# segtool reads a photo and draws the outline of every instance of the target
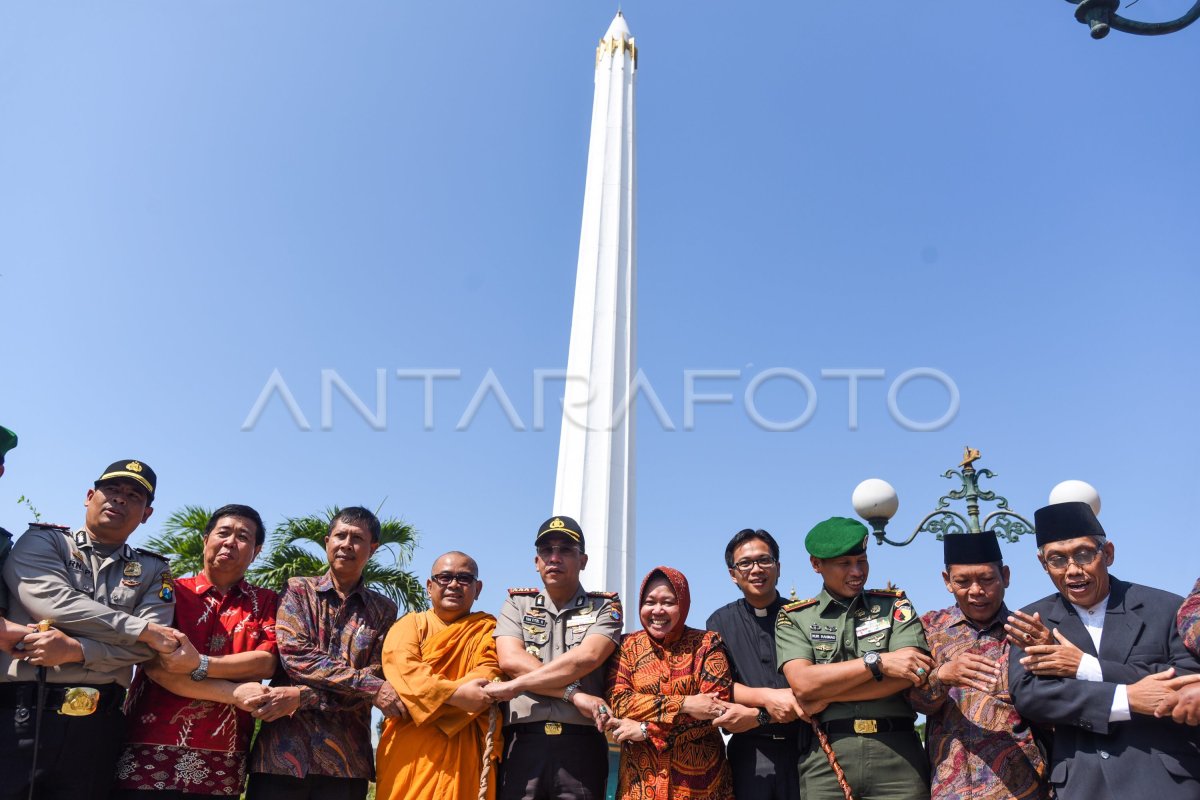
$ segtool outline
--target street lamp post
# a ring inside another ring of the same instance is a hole
[[[1174,20],[1156,23],[1133,20],[1123,17],[1116,13],[1120,6],[1120,0],[1066,0],[1076,6],[1075,16],[1078,21],[1089,26],[1091,36],[1095,39],[1102,39],[1112,30],[1139,35],[1161,35],[1179,31],[1200,19],[1200,0],[1196,1],[1188,11]]]
[[[902,546],[909,544],[923,531],[933,534],[940,540],[949,533],[992,533],[1014,543],[1021,535],[1034,533],[1034,525],[1024,516],[1010,509],[1009,500],[979,486],[982,478],[994,479],[996,475],[990,469],[976,469],[973,463],[980,458],[980,451],[967,447],[958,469],[947,470],[942,477],[949,479],[956,476],[962,485],[940,497],[935,509],[926,515],[904,541],[894,541],[886,537],[886,526],[898,509],[899,501],[895,489],[885,481],[875,478],[865,480],[855,488],[852,498],[854,509],[871,527],[878,543]],[[1051,496],[1051,503],[1066,500],[1085,500],[1098,510],[1099,500],[1093,487],[1081,481],[1068,481],[1056,486]],[[994,503],[996,508],[981,519],[980,501]],[[950,509],[951,501],[966,501],[966,514]]]

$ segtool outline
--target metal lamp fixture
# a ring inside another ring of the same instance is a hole
[[[1088,25],[1093,39],[1103,39],[1111,30],[1140,35],[1160,35],[1176,32],[1190,25],[1200,18],[1200,0],[1196,1],[1186,13],[1174,20],[1156,23],[1133,20],[1120,16],[1117,12],[1120,6],[1120,0],[1066,0],[1076,5],[1075,16],[1078,21]]]

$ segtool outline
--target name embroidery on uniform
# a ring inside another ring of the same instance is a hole
[[[537,616],[530,614],[525,614],[522,621],[528,626],[546,627],[548,623],[547,619],[542,616]]]
[[[834,634],[813,632],[810,637],[813,641],[836,641],[838,637]]]

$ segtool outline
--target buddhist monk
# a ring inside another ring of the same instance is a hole
[[[383,672],[409,713],[386,720],[377,753],[377,797],[382,800],[478,800],[485,759],[487,763],[487,799],[494,800],[496,787],[496,764],[501,754],[498,712],[482,688],[500,675],[493,635],[496,618],[483,612],[472,613],[472,607],[482,588],[476,561],[462,552],[450,552],[435,560],[426,586],[431,602],[431,610],[406,614],[389,631],[383,649]]]

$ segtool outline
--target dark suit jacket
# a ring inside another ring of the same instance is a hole
[[[1009,662],[1010,687],[1017,710],[1030,721],[1053,725],[1050,782],[1056,787],[1060,800],[1136,800],[1200,800],[1200,729],[1135,713],[1130,721],[1108,722],[1117,685],[1133,683],[1147,675],[1175,667],[1177,672],[1200,672],[1198,660],[1184,648],[1173,620],[1183,598],[1171,593],[1112,578],[1099,654],[1073,606],[1057,593],[1025,607],[1025,613],[1039,612],[1043,623],[1101,662],[1103,681],[1033,676],[1019,663],[1024,651],[1015,650]]]

